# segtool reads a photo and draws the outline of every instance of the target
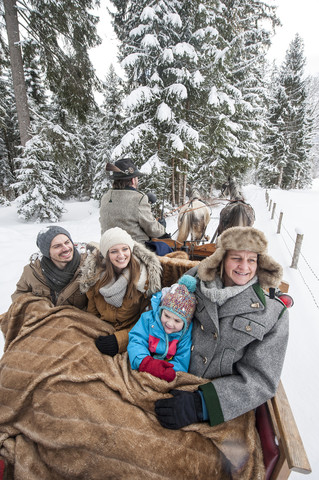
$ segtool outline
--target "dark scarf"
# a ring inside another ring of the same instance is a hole
[[[57,267],[49,258],[43,256],[40,262],[42,271],[46,279],[47,284],[50,288],[52,296],[53,303],[56,304],[56,293],[59,293],[64,287],[70,283],[80,263],[81,257],[78,250],[74,249],[74,253],[71,262],[67,263],[66,267],[62,270]]]

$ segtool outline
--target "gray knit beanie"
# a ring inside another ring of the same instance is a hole
[[[58,226],[48,226],[43,229],[39,232],[37,237],[36,244],[42,253],[44,257],[50,258],[50,248],[52,240],[59,234],[63,234],[67,236],[73,244],[71,237],[69,232],[62,227]]]
[[[100,251],[103,257],[105,258],[109,249],[114,246],[119,244],[123,244],[128,245],[132,253],[135,242],[131,236],[124,230],[118,227],[115,227],[105,231],[101,238],[100,243]]]

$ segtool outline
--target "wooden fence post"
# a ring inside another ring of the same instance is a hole
[[[269,198],[269,195],[267,189],[265,195],[266,199],[266,203],[268,207]]]
[[[274,203],[273,206],[271,217],[272,220],[274,217],[276,207],[276,203]]]
[[[302,243],[303,239],[303,234],[297,232],[296,242],[295,245],[292,261],[291,268],[297,268]]]
[[[272,200],[270,200],[269,207],[268,211],[269,210],[270,212],[272,204]]]
[[[279,217],[278,225],[277,229],[277,233],[278,235],[281,231],[282,220],[283,216],[283,212],[281,210]]]

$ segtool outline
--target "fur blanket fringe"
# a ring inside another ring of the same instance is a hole
[[[132,480],[144,478],[158,480],[216,479],[255,480],[264,478],[262,455],[253,412],[248,413],[234,420],[212,428],[206,422],[189,426],[177,431],[163,429],[154,415],[154,401],[168,395],[172,387],[194,391],[203,380],[186,373],[179,373],[171,384],[147,374],[131,370],[126,352],[113,358],[100,354],[93,341],[98,335],[108,333],[106,325],[96,317],[70,306],[54,307],[48,300],[27,294],[18,298],[3,317],[1,327],[6,337],[5,352],[0,362],[0,453],[8,463],[14,480],[62,480],[79,479],[96,480],[119,479]]]

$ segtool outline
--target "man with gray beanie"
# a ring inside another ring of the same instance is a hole
[[[85,308],[87,304],[87,296],[79,291],[79,282],[80,268],[86,256],[86,252],[81,254],[74,246],[70,233],[62,227],[54,225],[43,228],[38,234],[36,242],[41,254],[33,254],[30,259],[30,264],[25,266],[21,277],[17,284],[16,290],[11,297],[13,301],[21,295],[25,293],[31,293],[36,296],[45,297],[50,299],[54,305],[72,305],[81,309]]]

